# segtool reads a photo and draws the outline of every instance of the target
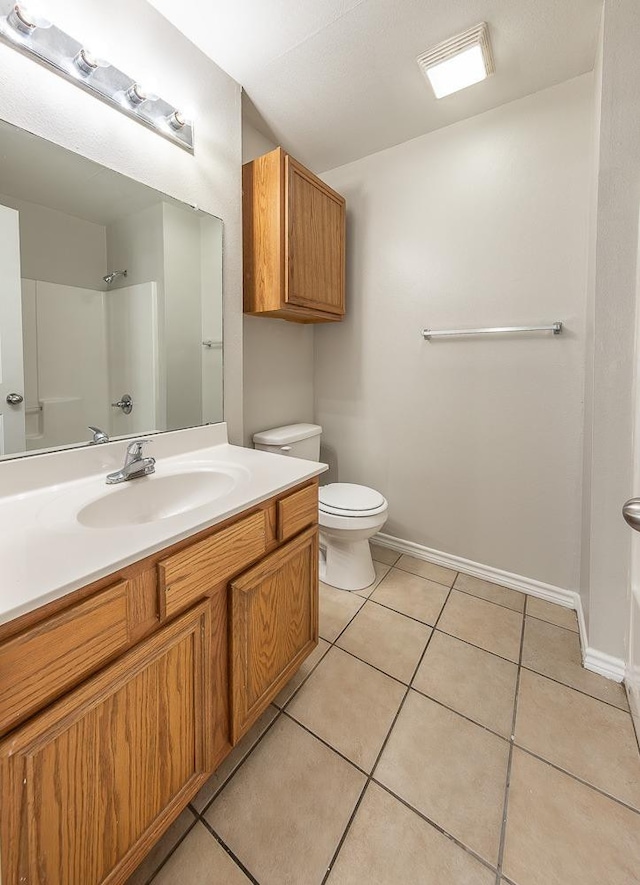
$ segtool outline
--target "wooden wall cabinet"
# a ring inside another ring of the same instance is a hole
[[[122,885],[161,835],[318,643],[317,482],[313,481],[271,500],[96,583],[0,629],[0,702],[0,852],[2,885]]]
[[[249,314],[275,317],[302,323],[341,321],[345,311],[345,199],[281,149],[277,149],[243,166],[243,245],[244,267],[244,311]]]

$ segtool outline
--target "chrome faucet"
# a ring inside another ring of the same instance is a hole
[[[92,439],[90,440],[90,444],[102,444],[111,441],[107,433],[98,427],[94,426],[89,426],[88,428],[92,433]]]
[[[120,483],[154,473],[155,471],[155,459],[152,457],[143,457],[143,452],[144,446],[152,441],[145,439],[138,439],[131,442],[127,447],[124,466],[121,469],[107,475],[106,480],[106,484],[115,484]]]

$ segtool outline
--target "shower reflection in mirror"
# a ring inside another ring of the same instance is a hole
[[[0,121],[0,143],[4,159],[0,171],[0,251],[2,283],[0,299],[0,448],[5,456],[91,441],[89,426],[101,428],[111,437],[182,428],[222,420],[222,347],[203,347],[203,341],[222,342],[222,221]],[[6,405],[9,389],[24,394],[22,406]],[[132,409],[118,408],[124,393],[132,398]]]

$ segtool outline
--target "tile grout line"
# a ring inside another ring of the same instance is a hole
[[[630,711],[602,698],[593,695],[566,682],[564,682],[540,671],[536,670],[529,666],[522,664],[521,669],[539,676],[543,677],[556,684],[570,689],[577,692],[582,695],[604,704],[625,714],[630,715]],[[605,676],[600,678],[606,679]]]
[[[305,725],[298,720],[291,714],[283,709],[282,715],[289,719],[289,720],[322,744],[343,760],[353,767],[360,773],[367,778],[370,776],[366,770],[362,768],[359,764],[350,759],[334,747],[323,738],[318,735]]]
[[[537,599],[542,602],[546,602],[552,605],[557,605],[564,610],[571,611],[575,614],[575,610],[567,606],[564,606],[541,597],[537,597],[522,590],[517,590],[487,581],[490,585],[500,588],[505,589],[527,598]],[[513,611],[518,611],[518,610],[504,604],[473,593],[469,590],[463,589],[460,587],[456,587],[454,583],[450,588],[467,595]],[[389,570],[394,569],[432,582],[444,586],[448,585],[433,578],[428,578],[418,573],[409,571],[396,563],[393,565],[389,566]],[[579,635],[579,630],[570,628],[545,619],[539,616],[533,615],[527,615],[530,617],[572,632]],[[390,565],[387,563],[383,563],[378,560],[373,560],[381,565]],[[462,574],[466,575],[466,573],[458,572],[455,580]],[[443,566],[438,566],[436,567],[447,568]],[[400,554],[403,555],[411,555],[409,554]]]
[[[145,879],[143,885],[151,885],[152,881],[158,874],[162,868],[176,851],[181,844],[195,827],[198,822],[198,817],[196,814],[193,820],[182,835],[178,839],[167,854],[154,869],[150,876]],[[190,805],[186,807],[194,813]],[[168,832],[169,826],[165,832]],[[133,876],[135,872],[131,874]]]
[[[201,822],[210,834],[248,878],[252,885],[260,885],[259,882],[219,835],[214,830],[209,823],[205,819],[201,818]]]
[[[473,591],[463,589],[454,585],[461,573],[457,571],[454,583],[450,586],[442,582],[408,570],[396,565],[390,567],[388,571],[379,582],[381,584],[389,575],[392,570],[395,569],[405,574],[408,574],[428,582],[437,584],[440,586],[447,587],[465,595],[507,609],[522,614],[520,610],[472,592]],[[496,584],[495,587],[506,590],[526,599],[529,595],[522,591],[514,590]],[[538,618],[540,621],[545,619]]]
[[[412,686],[412,690],[424,698],[453,713],[471,724],[476,726],[505,742],[509,742],[510,738],[475,720],[464,714],[440,700]]]
[[[484,647],[475,644],[452,633],[451,633],[439,628],[438,632],[457,640],[486,653],[493,655],[513,665],[518,666],[518,662],[499,654]],[[522,613],[513,612],[514,614],[518,614],[522,616]],[[524,616],[523,618],[523,625],[524,623]]]
[[[416,572],[413,572],[396,564],[392,566],[391,565],[390,570],[394,568],[406,574],[409,574],[431,582],[439,584],[443,586],[449,586],[442,581],[439,581],[434,578],[428,578],[423,575]]]
[[[369,597],[364,602],[370,602],[380,607],[393,612],[409,619],[415,622],[435,629],[433,625],[425,621],[394,608],[386,604]],[[445,589],[444,585],[440,585]],[[449,588],[450,591],[453,588]],[[448,598],[448,592],[447,594],[447,600]]]
[[[210,807],[230,781],[244,764],[269,731],[273,728],[283,711],[282,709],[276,708],[278,711],[271,721],[260,735],[235,768],[231,772],[214,793],[212,797],[203,808],[202,811],[198,811],[189,802],[189,806],[192,810],[199,818],[204,819],[204,816]]]
[[[382,789],[423,820],[460,848],[473,857],[493,873],[496,873],[496,867],[445,829],[439,824],[417,809],[386,785],[372,776],[371,782]]]
[[[541,621],[552,626],[565,630],[579,637],[579,630],[575,630],[534,615],[527,615],[527,617],[537,621]],[[575,614],[575,610],[571,609],[566,609],[572,612],[573,610]],[[530,597],[535,599],[537,597]]]
[[[496,885],[500,885],[504,859],[510,787],[517,716],[520,687],[521,668],[523,654],[526,619],[527,600],[525,597],[525,604],[523,612],[521,632],[518,665],[511,734],[509,745],[509,749],[504,796],[502,821],[498,855]]]
[[[342,646],[336,645],[336,649],[347,654],[360,662],[365,664],[390,679],[391,679],[404,687],[408,687],[409,683],[404,681],[366,660]],[[431,637],[431,633],[429,637],[426,641],[428,643]],[[434,628],[430,628],[432,633]],[[426,642],[425,644],[425,650],[426,648]]]
[[[382,756],[411,689],[411,685],[426,653],[435,631],[435,625],[421,654],[397,711],[371,769],[360,796],[343,832],[323,879],[321,885],[325,885],[329,877],[349,832],[360,804],[373,778],[374,773]],[[436,620],[436,626],[451,594],[451,587]],[[341,634],[336,639],[340,638]]]
[[[640,808],[637,808],[597,786],[587,781],[581,777],[554,763],[535,752],[519,744],[514,740],[514,747],[516,747],[522,752],[533,758],[534,758],[566,776],[621,806],[637,815],[640,815]]]
[[[518,614],[523,614],[524,610],[524,604],[522,610],[513,608],[512,606],[505,605],[494,600],[478,595],[466,590],[464,590],[454,585],[452,589],[459,593],[469,596],[475,599],[480,600],[507,610],[516,612]],[[515,593],[518,593],[526,598],[526,595],[520,591],[511,591]],[[511,588],[503,588],[507,590]]]

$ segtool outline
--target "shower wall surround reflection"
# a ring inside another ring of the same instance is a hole
[[[0,121],[0,224],[6,249],[20,253],[2,262],[0,294],[0,446],[4,457],[90,442],[89,424],[102,428],[112,437],[177,429],[222,420],[222,347],[205,347],[203,341],[222,341],[222,220],[201,212],[35,136]],[[129,415],[115,405],[127,393],[134,405]],[[9,406],[5,397],[17,391],[24,402]]]

